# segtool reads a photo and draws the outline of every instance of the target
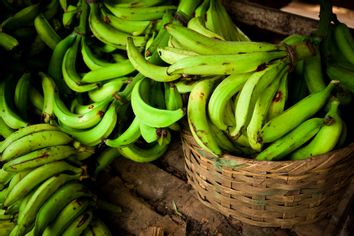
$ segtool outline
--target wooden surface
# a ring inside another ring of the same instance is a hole
[[[124,158],[118,158],[98,179],[96,183],[101,197],[121,206],[124,212],[117,214],[102,212],[102,217],[106,219],[114,235],[137,235],[141,236],[156,235],[224,235],[265,236],[269,235],[282,236],[290,235],[295,236],[304,236],[329,235],[348,236],[354,233],[351,228],[354,223],[351,210],[354,188],[354,183],[349,186],[345,194],[339,203],[337,211],[332,215],[316,223],[298,226],[291,229],[269,228],[257,227],[245,224],[235,219],[228,218],[205,206],[198,200],[196,193],[186,181],[184,166],[184,160],[180,142],[177,138],[173,143],[169,151],[156,162],[143,164],[133,162]]]

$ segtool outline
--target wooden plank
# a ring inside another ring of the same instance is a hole
[[[236,22],[240,22],[251,26],[255,26],[263,30],[269,31],[283,35],[287,35],[296,33],[301,34],[308,35],[316,29],[318,25],[318,21],[313,19],[285,12],[278,9],[262,6],[262,5],[241,0],[223,0],[223,3],[229,12],[232,17]]]

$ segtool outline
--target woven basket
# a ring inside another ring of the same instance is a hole
[[[182,146],[185,158],[185,164],[188,181],[196,191],[200,200],[206,205],[218,211],[224,215],[233,217],[242,222],[263,227],[273,227],[290,228],[296,225],[312,223],[331,214],[336,209],[344,191],[350,183],[354,174],[354,142],[346,147],[323,155],[304,160],[294,161],[258,161],[226,154],[219,158],[208,156],[195,141],[188,129],[183,129],[182,134]]]

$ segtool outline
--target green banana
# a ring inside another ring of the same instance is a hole
[[[177,24],[171,23],[165,25],[165,28],[170,35],[179,42],[182,43],[184,48],[195,52],[201,54],[207,54],[211,55],[226,54],[252,53],[257,52],[264,52],[285,51],[284,45],[281,45],[264,42],[246,41],[234,41],[220,40],[208,37],[184,26]]]
[[[64,173],[60,173],[59,175],[55,175],[51,177],[46,180],[36,189],[31,197],[28,201],[25,208],[19,216],[17,223],[20,232],[27,232],[31,230],[33,226],[33,222],[35,221],[37,213],[45,202],[63,185],[69,181],[78,180],[80,176],[79,174],[73,175],[68,174]]]
[[[1,81],[0,84],[0,106],[1,110],[0,111],[0,115],[4,121],[10,128],[15,129],[19,129],[24,127],[28,125],[27,122],[22,119],[12,108],[9,103],[10,103],[10,97],[8,96],[11,91],[9,87],[10,86],[9,82],[10,84],[9,78],[6,79]]]
[[[10,235],[11,231],[16,227],[16,224],[11,220],[1,220],[0,223],[0,235]],[[104,235],[106,234],[101,234]]]
[[[308,119],[304,121],[295,128],[288,133],[283,136],[272,143],[265,149],[256,156],[256,160],[265,160],[269,161],[274,160],[279,160],[298,148],[312,138],[320,129],[323,124],[323,118],[314,117]]]
[[[45,164],[34,169],[29,173],[21,180],[14,187],[8,194],[4,203],[4,206],[9,206],[18,200],[25,196],[33,189],[37,186],[39,186],[42,182],[51,177],[63,172],[71,172],[74,174],[78,174],[82,173],[82,169],[78,167],[73,166],[64,161],[57,161]]]
[[[140,163],[151,162],[161,157],[167,150],[171,139],[171,135],[169,131],[165,129],[164,130],[168,132],[163,132],[165,133],[160,136],[163,140],[161,144],[157,141],[153,143],[146,147],[141,147],[134,143],[125,146],[121,146],[117,147],[117,148],[121,155],[127,158],[132,160],[132,161]]]
[[[7,146],[4,150],[1,156],[1,161],[9,161],[9,160],[23,155],[32,151],[38,150],[38,149],[51,146],[58,145],[64,145],[69,143],[73,140],[70,136],[63,132],[58,130],[44,130],[32,133],[31,133],[20,138],[16,140]]]
[[[200,4],[202,0],[191,1],[187,0],[180,0],[177,6],[176,12],[176,16],[180,21],[185,22],[189,22],[190,20],[193,16],[195,10]]]
[[[61,40],[61,38],[57,33],[53,27],[48,21],[44,14],[45,13],[40,13],[35,17],[34,22],[34,26],[39,36],[42,40],[49,48],[54,49],[56,46]]]
[[[50,19],[54,17],[58,11],[59,7],[59,3],[58,0],[49,0],[51,1],[47,4],[45,6],[43,10],[43,12],[44,16],[48,19]]]
[[[334,30],[334,36],[335,42],[337,46],[341,53],[344,57],[350,64],[354,65],[354,48],[353,43],[354,45],[354,39],[349,30],[348,26],[343,23],[339,22],[338,21],[335,25]]]
[[[96,158],[96,163],[94,173],[95,176],[98,176],[101,172],[102,171],[109,166],[112,161],[117,158],[121,156],[120,155],[119,151],[115,148],[109,148],[105,150],[104,150],[101,152],[99,154]]]
[[[288,95],[288,73],[284,73],[282,77],[280,79],[280,83],[278,88],[275,94],[269,107],[267,116],[266,120],[269,120],[277,116],[284,111]]]
[[[72,146],[68,145],[59,145],[55,146],[52,146],[40,149],[26,154],[22,156],[16,158],[5,163],[2,168],[7,171],[12,172],[17,172],[30,169],[35,168],[48,163],[65,159],[77,152]]]
[[[167,1],[163,0],[141,0],[137,1],[133,0],[124,0],[122,1],[116,1],[114,2],[114,6],[120,7],[131,8],[146,7],[150,7],[154,6],[159,5],[162,3],[168,3],[172,2],[168,0]]]
[[[55,94],[54,99],[54,113],[58,120],[60,124],[63,124],[68,127],[78,129],[85,129],[90,128],[98,124],[102,119],[106,111],[109,104],[113,99],[112,97],[107,97],[103,100],[99,102],[89,111],[81,114],[77,113],[72,113],[66,106],[59,96]]]
[[[32,86],[30,86],[29,89],[29,100],[31,107],[32,107],[34,108],[34,112],[40,116],[42,113],[43,106],[44,102],[44,99],[42,95],[38,90],[38,89]]]
[[[141,135],[140,129],[140,125],[141,121],[139,118],[135,117],[134,118],[126,130],[125,130],[120,134],[118,134],[118,136],[112,139],[107,139],[104,141],[107,146],[115,148],[118,147],[128,145],[133,143],[139,139]]]
[[[223,37],[213,31],[209,30],[205,25],[205,22],[202,16],[198,17],[194,16],[196,17],[194,17],[188,21],[187,27],[197,32],[210,38],[214,38],[220,40],[225,40]]]
[[[107,236],[111,236],[112,235],[109,229],[105,223],[100,219],[96,217],[94,217],[89,226],[90,229],[93,233],[93,235]]]
[[[262,129],[260,137],[263,143],[267,143],[272,142],[278,139],[296,127],[304,121],[312,116],[316,113],[323,107],[330,96],[333,89],[338,82],[332,80],[327,86],[326,88],[316,93],[313,93],[309,95],[285,110],[280,114],[267,122]]]
[[[282,71],[286,68],[287,64],[282,61],[278,61],[263,70],[253,73],[250,77],[245,83],[240,92],[239,98],[235,104],[235,118],[236,124],[235,129],[231,131],[231,135],[237,139],[241,134],[245,132],[250,120],[255,105],[257,100],[271,82],[277,78]]]
[[[63,78],[67,86],[72,90],[79,93],[86,92],[96,89],[99,85],[95,83],[91,83],[87,84],[81,82],[82,79],[76,69],[76,60],[78,52],[79,44],[81,40],[80,36],[77,36],[73,44],[66,52],[63,59],[62,66],[62,72]]]
[[[126,45],[127,37],[133,37],[134,43],[137,47],[144,47],[145,43],[145,36],[131,36],[131,35],[121,31],[108,24],[106,24],[100,15],[99,4],[91,1],[89,4],[90,6],[89,22],[90,28],[95,37],[104,43],[115,48],[121,49],[125,49]]]
[[[67,10],[63,12],[62,17],[62,23],[64,27],[69,28],[71,27],[79,11],[78,7],[73,5],[69,5],[67,8]]]
[[[4,21],[1,23],[0,27],[1,31],[12,31],[16,29],[20,28],[24,26],[29,26],[33,25],[33,21],[38,14],[40,10],[40,5],[39,3],[35,3],[23,8],[15,13],[14,15],[9,17]]]
[[[120,62],[114,63],[112,65],[99,68],[88,72],[83,76],[81,81],[84,83],[95,83],[112,79],[121,77],[126,76],[130,74],[135,71],[135,69],[131,62],[128,59]]]
[[[61,129],[66,133],[70,134],[72,136],[78,141],[85,145],[90,146],[94,146],[99,144],[100,143],[111,134],[116,125],[118,119],[116,110],[117,106],[114,102],[109,105],[109,106],[107,110],[104,114],[102,118],[99,123],[91,128],[82,130],[80,129],[74,129],[61,125]]]
[[[147,98],[143,98],[141,93],[143,92],[145,93],[149,91],[149,82],[150,82],[148,78],[144,78],[144,79],[137,82],[133,89],[131,96],[131,103],[134,114],[141,120],[143,120],[145,124],[149,125],[149,126],[158,128],[161,127],[167,127],[171,125],[179,120],[183,117],[185,113],[182,108],[174,110],[161,109],[153,107],[148,103],[146,101]],[[151,116],[152,113],[155,116]]]
[[[39,76],[40,76],[42,81],[41,81],[43,93],[43,98],[44,98],[43,102],[42,115],[42,119],[44,123],[47,123],[54,119],[54,111],[53,113],[54,107],[54,98],[56,90],[56,86],[54,80],[46,74],[42,72],[39,72]]]
[[[272,51],[270,52],[254,52],[250,53],[230,54],[208,55],[198,55],[190,57],[183,58],[170,65],[167,69],[167,74],[172,75],[186,74],[189,75],[228,75],[234,73],[246,73],[256,71],[275,60],[279,60],[287,57],[287,53],[284,51]]]
[[[351,91],[351,93],[354,93],[354,82],[353,78],[354,74],[354,70],[351,70],[347,67],[342,64],[336,63],[329,63],[326,68],[326,72],[328,76],[331,80],[339,80],[343,87]]]
[[[89,98],[94,102],[100,102],[104,100],[107,96],[108,95],[112,95],[112,98],[115,93],[120,91],[120,90],[125,84],[129,83],[130,79],[129,77],[119,77],[121,78],[116,78],[108,81],[104,83],[98,88],[94,90],[89,91],[88,94]]]
[[[30,171],[21,171],[23,172],[19,172],[14,175],[13,176],[8,184],[7,188],[2,190],[0,196],[0,204],[2,208],[4,207],[4,203],[6,200],[9,194],[16,186]],[[7,213],[8,211],[8,209],[4,209],[6,210]]]
[[[17,47],[18,47],[19,43],[17,39],[11,35],[7,33],[3,32],[0,31],[0,47],[4,48],[5,50],[10,51]]]
[[[58,42],[51,55],[48,66],[48,73],[53,79],[58,88],[59,93],[62,93],[66,95],[71,93],[71,91],[63,80],[62,69],[62,64],[64,56],[67,50],[70,48],[74,41],[77,36],[75,32],[70,34],[64,38],[59,42]]]
[[[8,126],[2,118],[0,116],[0,134],[3,138],[7,139],[6,138],[12,134],[15,130]]]
[[[303,75],[307,85],[309,92],[312,93],[320,91],[326,87],[326,83],[324,79],[324,74],[323,76],[322,70],[321,53],[318,47],[316,47],[316,53],[314,56],[306,58],[303,63]]]
[[[165,62],[169,64],[172,64],[176,62],[181,59],[192,56],[198,55],[198,54],[192,51],[179,48],[171,47],[167,47],[169,46],[160,48],[162,47],[157,48],[157,52],[160,58]]]
[[[0,170],[0,190],[2,190],[11,180],[14,175],[14,173],[6,171],[2,168]]]
[[[64,230],[62,235],[64,236],[68,236],[81,235],[86,228],[87,228],[91,221],[93,217],[93,211],[91,210],[89,210],[83,213],[79,216]]]
[[[28,113],[27,115],[28,110],[29,88],[30,88],[31,74],[29,73],[23,73],[22,75],[17,82],[16,85],[14,97],[14,101],[16,109],[21,117],[26,120],[28,119]]]
[[[225,123],[225,109],[231,98],[237,93],[241,90],[245,83],[250,77],[252,73],[245,73],[239,74],[235,73],[228,76],[219,83],[215,88],[210,97],[208,104],[208,113],[210,120],[218,129],[226,131],[228,127]]]
[[[326,153],[334,149],[336,146],[341,136],[343,128],[343,121],[340,116],[338,107],[340,103],[338,99],[331,99],[330,104],[329,110],[325,115],[323,124],[320,129],[310,142],[304,146],[296,150],[290,155],[290,159],[295,160],[300,160],[312,157],[318,155]]]
[[[253,111],[250,111],[252,114],[246,130],[250,146],[255,150],[259,152],[262,148],[262,143],[257,141],[259,141],[258,136],[266,120],[269,108],[273,98],[278,89],[280,80],[282,77],[281,73],[288,73],[285,71],[279,73],[277,76],[266,88],[258,97],[257,101],[256,101],[254,106]]]
[[[118,30],[134,36],[138,36],[144,34],[149,27],[150,26],[155,23],[151,20],[129,20],[119,17],[116,16],[107,11],[105,8],[101,8],[101,12],[103,19],[105,22]]]
[[[158,128],[152,127],[148,125],[146,125],[142,120],[140,123],[140,130],[141,136],[147,143],[151,143],[157,141],[162,133],[163,133],[162,128]]]
[[[104,3],[105,7],[109,10],[117,17],[127,20],[156,20],[162,18],[164,13],[167,11],[173,11],[177,9],[177,7],[173,5],[163,5],[148,7],[139,7],[129,8],[116,6],[110,2],[105,1]]]
[[[0,153],[3,153],[6,148],[14,142],[18,140],[19,139],[31,134],[42,131],[51,130],[59,130],[59,128],[53,125],[43,123],[39,123],[39,124],[30,125],[18,130],[14,132],[8,137],[4,140],[5,141],[0,142]]]
[[[167,72],[167,67],[156,65],[151,63],[147,61],[143,55],[139,52],[137,47],[135,46],[132,38],[128,36],[127,41],[127,51],[128,57],[131,63],[134,67],[137,70],[143,75],[156,81],[163,82],[168,82],[176,80],[181,76],[178,75],[169,75]]]
[[[45,229],[50,223],[54,221],[57,215],[65,206],[73,200],[78,198],[85,197],[89,197],[94,199],[94,195],[90,192],[88,188],[81,183],[76,181],[72,181],[66,183],[63,185],[46,200],[37,213],[34,226],[34,235],[41,235]]]
[[[50,224],[49,224],[43,232],[43,236],[58,236],[63,235],[63,233],[69,226],[71,224],[75,222],[76,218],[88,211],[90,207],[93,207],[94,203],[92,199],[86,198],[79,198],[73,200],[63,208],[57,216],[55,220]]]
[[[213,123],[209,123],[210,129],[213,136],[215,136],[215,139],[218,145],[221,149],[222,150],[232,154],[239,154],[243,153],[229,138],[224,132],[225,131],[221,130],[214,125]]]
[[[164,83],[164,97],[165,105],[168,110],[174,110],[179,109],[184,107],[183,100],[181,93],[179,93],[176,87],[173,83]]]
[[[214,156],[221,156],[222,152],[211,130],[209,123],[209,119],[207,116],[207,104],[210,96],[213,90],[215,83],[215,77],[210,79],[205,79],[197,82],[193,87],[189,95],[187,106],[187,116],[189,127],[194,138],[194,139],[202,149]]]

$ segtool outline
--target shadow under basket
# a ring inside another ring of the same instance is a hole
[[[273,227],[290,228],[296,225],[312,223],[333,213],[350,183],[354,174],[354,143],[340,149],[318,156],[304,160],[292,161],[258,161],[226,154],[217,159],[201,149],[194,139],[189,130],[184,129],[181,134],[183,151],[185,159],[185,165],[188,181],[197,193],[199,198],[205,205],[214,209],[226,216],[230,216],[244,223],[264,227]]]

